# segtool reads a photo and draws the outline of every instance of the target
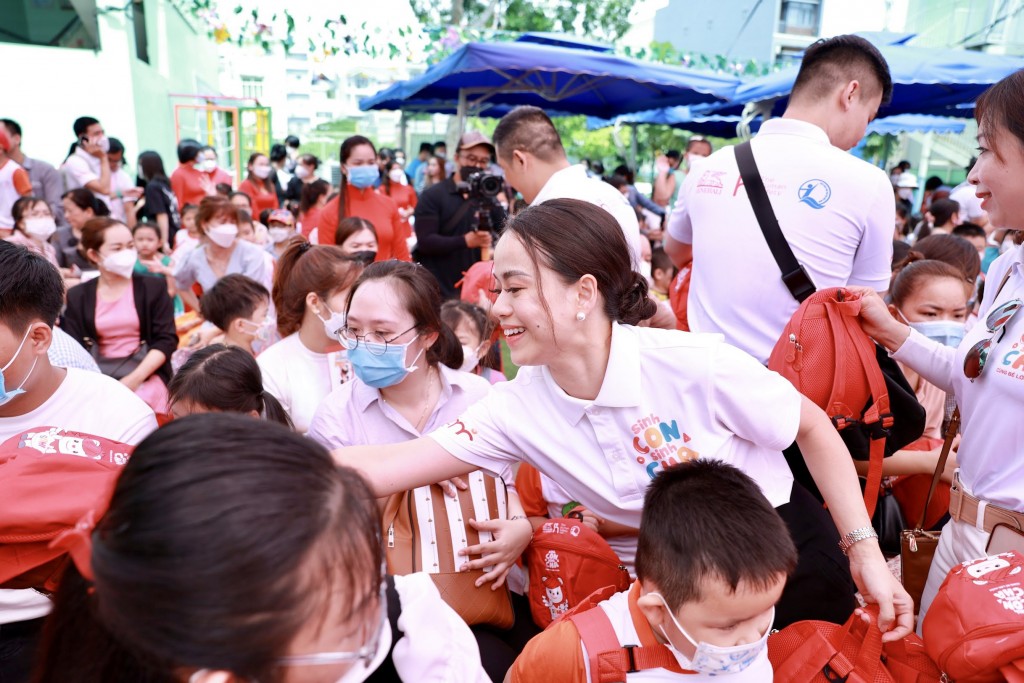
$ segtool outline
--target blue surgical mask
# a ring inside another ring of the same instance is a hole
[[[675,648],[662,627],[662,634],[665,638],[667,646],[683,669],[713,675],[735,674],[743,671],[756,661],[766,647],[771,628],[771,623],[760,639],[752,643],[728,647],[715,646],[702,641],[698,642],[693,639],[678,622],[673,612],[663,597],[657,593],[650,593],[659,598],[664,605],[677,629],[697,649],[691,660]],[[774,607],[771,620],[774,621]]]
[[[422,348],[413,360],[411,366],[405,367],[405,358],[408,347],[419,335],[405,344],[387,344],[385,349],[383,344],[371,343],[362,340],[352,349],[348,349],[348,358],[357,377],[368,386],[380,389],[392,386],[401,382],[410,373],[417,369],[416,362],[423,353]],[[375,355],[370,349],[381,351],[381,355]]]
[[[373,185],[379,178],[379,168],[375,165],[370,165],[366,166],[361,166],[347,167],[348,182],[357,188],[364,189]]]
[[[5,379],[3,373],[13,365],[23,348],[31,331],[31,327],[29,327],[14,354],[8,363],[2,368],[0,368],[0,406],[5,405],[17,396],[25,393],[24,387],[35,368],[38,357],[34,360],[29,371],[18,388],[8,391],[5,386]]]
[[[900,310],[900,315],[908,325],[926,337],[943,345],[955,348],[959,346],[965,335],[966,327],[964,322],[949,320],[941,320],[917,322],[910,322]]]

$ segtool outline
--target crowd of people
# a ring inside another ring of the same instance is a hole
[[[449,158],[444,142],[422,144],[414,159],[355,134],[340,145],[340,186],[319,177],[326,165],[292,137],[248,158],[242,181],[219,166],[217,148],[181,140],[171,175],[156,151],[139,153],[134,180],[125,170],[127,150],[93,117],[73,121],[74,144],[59,168],[25,155],[20,124],[0,118],[0,464],[40,428],[79,432],[135,448],[98,514],[85,510],[68,566],[54,594],[19,585],[0,590],[0,682],[59,682],[589,681],[595,662],[574,622],[562,619],[546,630],[531,614],[535,594],[553,616],[570,610],[561,583],[539,585],[524,555],[540,529],[573,520],[608,546],[632,584],[600,603],[617,642],[649,653],[627,680],[772,680],[766,643],[771,631],[808,618],[843,623],[863,601],[876,604],[885,641],[901,640],[918,627],[949,568],[984,554],[994,524],[1024,521],[1017,410],[1024,398],[1021,221],[1024,71],[1005,79],[978,100],[980,153],[960,187],[929,179],[921,196],[908,161],[888,173],[848,154],[893,90],[888,67],[876,48],[858,36],[838,36],[808,48],[784,116],[766,122],[749,144],[781,230],[813,288],[846,287],[861,296],[860,325],[897,362],[928,417],[921,438],[886,458],[883,473],[909,519],[926,512],[926,528],[944,531],[921,604],[915,606],[882,552],[861,492],[866,463],[855,461],[825,412],[764,364],[799,304],[784,281],[745,191],[734,147],[716,150],[700,135],[656,158],[651,197],[637,190],[632,168],[571,163],[547,113],[529,105],[507,112],[492,135],[466,131]],[[920,507],[954,407],[963,421],[933,506]],[[513,615],[503,623],[466,612],[484,593],[507,594]]]

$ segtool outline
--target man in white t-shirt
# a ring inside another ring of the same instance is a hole
[[[110,148],[110,143],[99,121],[91,117],[79,117],[73,124],[76,141],[76,149],[65,161],[61,168],[67,191],[83,187],[87,189],[109,206],[111,190],[111,170],[107,154]]]
[[[892,85],[887,64],[876,48],[859,36],[846,35],[816,42],[806,52],[784,117],[766,121],[750,145],[786,241],[818,289],[856,284],[886,291],[890,276],[895,203],[891,183],[884,171],[847,153],[861,139],[882,102],[891,98]],[[733,147],[728,147],[695,164],[683,185],[668,226],[665,250],[679,267],[693,259],[692,281],[688,302],[688,320],[691,331],[724,333],[726,340],[764,362],[798,304],[781,279],[781,273],[758,224],[741,181]]]
[[[981,199],[976,194],[975,187],[966,180],[958,185],[950,192],[949,199],[957,202],[960,207],[961,218],[985,229],[987,234],[991,234],[995,226],[991,225],[988,214],[981,206]],[[966,170],[970,173],[977,159],[972,156]]]
[[[599,179],[588,176],[584,164],[570,165],[559,135],[551,120],[542,109],[531,106],[520,106],[503,116],[494,132],[493,138],[497,159],[509,184],[517,190],[528,204],[533,205],[557,198],[576,199],[589,202],[608,211],[621,226],[630,247],[633,270],[640,270],[640,229],[635,211],[620,191]],[[652,327],[675,328],[675,318],[668,307],[659,305],[657,314],[649,322]]]
[[[0,241],[0,443],[34,428],[47,426],[86,433],[125,443],[136,444],[158,427],[153,411],[129,389],[119,382],[103,375],[73,368],[66,369],[51,365],[48,356],[55,321],[64,303],[64,289],[60,273],[44,258],[20,246]],[[0,680],[13,683],[27,681],[42,620],[50,610],[50,600],[33,590],[0,590]]]

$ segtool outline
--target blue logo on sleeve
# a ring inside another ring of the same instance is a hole
[[[814,179],[803,182],[798,190],[799,201],[815,209],[822,209],[830,199],[831,195],[831,189],[826,181],[819,179]]]

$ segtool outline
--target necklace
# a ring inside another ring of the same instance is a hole
[[[437,401],[431,401],[431,389],[432,389],[434,373],[428,367],[427,374],[427,381],[426,390],[424,396],[424,404],[423,409],[417,421],[413,425],[416,431],[421,433],[426,424],[431,409]],[[381,398],[385,404],[391,405],[387,399],[381,391]]]

